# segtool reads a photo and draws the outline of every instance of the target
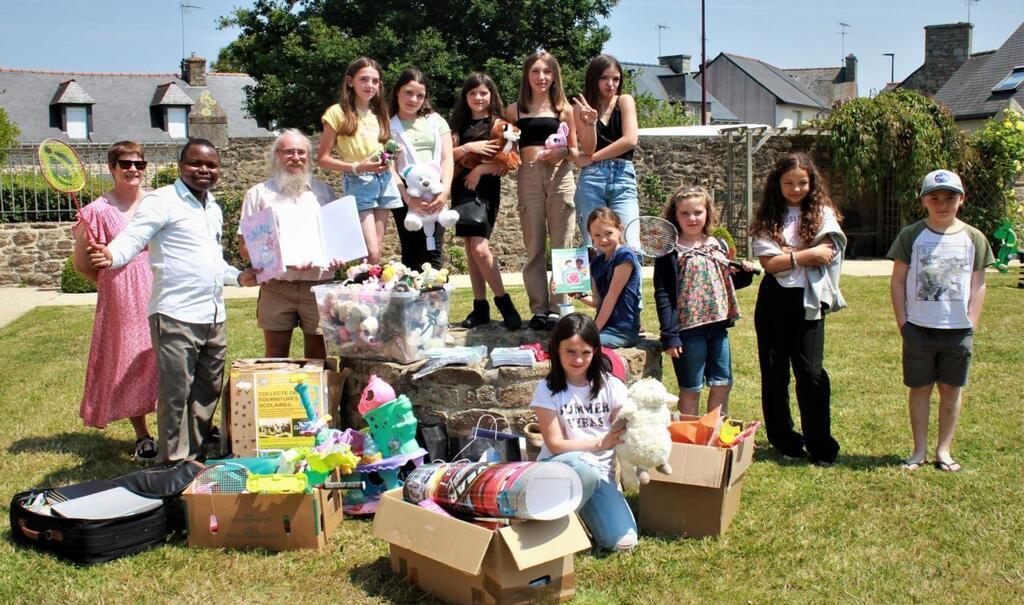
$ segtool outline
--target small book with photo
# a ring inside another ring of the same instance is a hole
[[[556,294],[579,293],[587,294],[591,292],[589,252],[585,246],[578,248],[568,248],[552,249],[552,274]]]

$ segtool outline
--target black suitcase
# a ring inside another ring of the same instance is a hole
[[[141,552],[165,542],[169,532],[167,504],[185,489],[202,466],[194,461],[175,465],[143,469],[109,481],[95,480],[74,485],[46,490],[37,489],[15,494],[10,507],[10,528],[15,542],[48,552],[82,565],[100,563]],[[143,513],[106,520],[91,520],[73,519],[41,514],[26,508],[26,504],[43,492],[56,493],[59,498],[69,499],[117,486],[121,486],[143,496],[164,499],[164,505]]]

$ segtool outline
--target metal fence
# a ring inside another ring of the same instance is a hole
[[[74,221],[76,212],[71,197],[56,191],[47,184],[39,168],[35,146],[25,145],[0,150],[0,223]],[[84,205],[112,187],[112,180],[107,164],[106,145],[75,145],[74,149],[82,159],[87,176],[85,188],[78,194],[79,204]],[[144,172],[144,188],[152,188],[160,185],[177,167],[178,144],[157,143],[143,144],[149,164]]]

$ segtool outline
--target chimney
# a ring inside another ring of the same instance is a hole
[[[688,73],[690,70],[690,62],[691,56],[689,55],[677,54],[679,55],[673,55],[659,56],[658,61],[659,65],[668,67],[676,74]]]
[[[943,82],[966,61],[971,53],[973,24],[960,22],[959,23],[925,26],[925,57],[924,64],[944,73]]]
[[[852,53],[846,56],[845,61],[844,75],[843,82],[845,83],[852,82],[856,82],[857,62],[857,58]]]
[[[207,84],[206,71],[206,58],[198,57],[194,52],[190,57],[183,59],[181,65],[181,77],[189,86],[200,87],[205,87]]]

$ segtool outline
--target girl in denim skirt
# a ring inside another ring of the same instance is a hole
[[[390,138],[389,116],[381,94],[381,69],[377,62],[367,57],[360,57],[349,64],[342,84],[339,103],[333,105],[322,115],[323,131],[317,155],[318,164],[322,169],[342,172],[344,193],[356,197],[362,231],[368,251],[367,262],[374,264],[379,262],[381,245],[387,225],[388,211],[402,205],[391,163],[383,161],[381,154],[384,145]],[[338,157],[331,156],[332,147]]]
[[[584,93],[574,100],[574,119],[580,143],[580,154],[576,162],[581,169],[575,195],[575,202],[580,229],[585,245],[591,246],[592,241],[585,224],[592,211],[598,208],[610,208],[626,226],[639,216],[636,176],[632,161],[634,150],[638,142],[637,114],[634,99],[628,94],[622,94],[622,68],[613,56],[601,54],[593,58],[588,65],[585,77]],[[638,245],[636,225],[625,233],[627,243],[635,249]]]

